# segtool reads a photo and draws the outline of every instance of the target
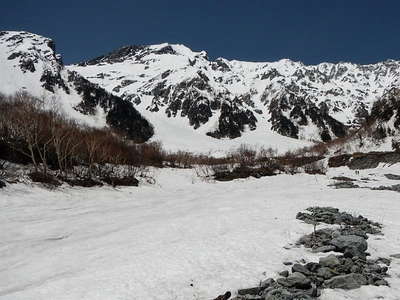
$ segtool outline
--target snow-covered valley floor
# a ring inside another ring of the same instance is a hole
[[[319,256],[303,248],[283,249],[303,235],[312,231],[312,227],[295,219],[296,213],[312,205],[333,206],[355,214],[359,214],[384,224],[384,236],[371,236],[368,241],[369,251],[373,257],[400,253],[400,194],[392,191],[375,191],[367,189],[334,189],[327,186],[331,181],[329,177],[340,174],[361,178],[367,176],[383,180],[382,173],[400,173],[400,165],[387,168],[361,171],[359,175],[344,168],[337,169],[327,176],[299,175],[284,175],[220,183],[209,183],[196,178],[192,170],[155,169],[157,184],[115,189],[109,187],[85,189],[64,187],[55,191],[22,184],[12,185],[0,191],[0,299],[54,299],[58,300],[69,299],[154,299],[173,300],[210,299],[222,293],[252,286],[286,268],[281,262],[303,258],[309,261],[317,261]],[[321,299],[400,299],[400,260],[393,259],[389,272],[391,287],[363,287],[354,291],[324,290]]]

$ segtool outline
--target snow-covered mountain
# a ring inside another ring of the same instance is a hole
[[[153,129],[150,123],[140,115],[131,102],[110,93],[97,85],[90,82],[78,74],[65,68],[62,62],[61,56],[55,53],[55,43],[50,39],[27,32],[2,31],[0,35],[0,92],[9,95],[17,92],[26,91],[34,96],[45,100],[47,105],[56,105],[71,117],[83,123],[99,127],[108,125],[126,134],[129,138],[141,142],[148,140],[153,134]]]
[[[215,138],[235,138],[240,136],[246,131],[252,131],[259,127],[265,130],[271,130],[286,136],[302,139],[327,140],[345,135],[347,127],[356,126],[368,115],[374,101],[383,95],[384,90],[400,77],[400,63],[396,61],[388,61],[371,65],[359,65],[348,63],[322,63],[318,65],[310,66],[288,60],[269,63],[257,63],[227,60],[222,58],[212,61],[208,59],[206,52],[195,52],[182,45],[161,44],[150,46],[128,46],[92,60],[68,67],[89,80],[98,84],[113,93],[136,104],[140,111],[145,110],[159,114],[166,115],[172,119],[187,119],[190,126],[196,129],[205,127],[204,133]]]
[[[154,133],[140,122],[130,128],[131,135],[137,130],[143,130],[140,136],[162,141],[167,149],[182,149],[196,151],[224,149],[243,143],[268,145],[285,149],[306,145],[310,141],[325,141],[344,136],[349,128],[359,126],[369,115],[373,105],[388,90],[399,85],[400,75],[400,62],[391,60],[371,65],[360,65],[349,63],[324,63],[309,66],[286,59],[267,63],[245,62],[220,58],[211,61],[205,52],[196,52],[182,45],[163,44],[148,46],[127,46],[86,62],[64,67],[59,56],[54,53],[54,44],[51,40],[25,32],[2,32],[0,38],[0,61],[3,72],[0,76],[0,92],[12,92],[23,88],[40,96],[43,92],[55,94],[74,111],[99,118],[124,128],[132,116],[141,120],[136,110],[154,126]],[[100,100],[91,93],[86,93],[80,85],[89,86],[104,93],[105,100]],[[115,103],[124,103],[119,105],[115,114]],[[132,113],[124,113],[129,109]]]

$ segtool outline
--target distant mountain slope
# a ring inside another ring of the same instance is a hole
[[[369,123],[371,123],[374,134],[376,138],[381,139],[388,137],[396,137],[400,141],[399,135],[400,131],[400,86],[389,88],[379,100],[375,102],[372,108],[371,113],[369,119]]]
[[[0,32],[0,92],[10,94],[23,89],[38,97],[54,98],[72,117],[97,126],[108,125],[126,133],[130,138],[137,141],[161,140],[167,149],[202,152],[219,150],[224,151],[243,143],[271,146],[283,151],[307,145],[314,141],[326,141],[346,135],[350,128],[356,127],[369,117],[373,106],[388,90],[399,87],[400,77],[400,62],[391,60],[371,65],[359,65],[348,63],[326,63],[310,66],[288,60],[264,63],[245,62],[220,58],[213,61],[208,58],[206,52],[196,52],[182,45],[165,44],[146,46],[128,46],[91,60],[76,65],[64,66],[60,56],[56,54],[54,42],[50,39],[26,32]]]
[[[215,138],[236,138],[249,131],[253,131],[259,128],[266,132],[271,130],[282,135],[298,139],[327,141],[337,137],[343,137],[350,127],[358,126],[368,115],[374,102],[383,95],[384,90],[398,78],[400,73],[400,63],[396,61],[388,61],[371,65],[359,65],[348,63],[324,63],[313,66],[287,60],[269,63],[257,63],[226,60],[222,58],[210,62],[205,51],[195,52],[182,45],[161,44],[149,46],[128,46],[92,60],[68,67],[114,94],[133,102],[141,113],[151,112],[158,115],[164,115],[171,119],[186,119],[190,127]]]
[[[66,112],[69,116],[92,126],[103,126],[108,125],[126,134],[129,138],[139,142],[147,141],[153,134],[153,129],[149,122],[141,116],[139,112],[134,108],[131,102],[109,93],[96,84],[90,82],[75,72],[65,69],[60,56],[55,53],[55,43],[47,38],[27,32],[2,31],[0,35],[0,93],[11,94],[22,91],[26,91],[34,96],[45,99],[47,105],[57,105]]]

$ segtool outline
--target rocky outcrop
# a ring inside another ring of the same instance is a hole
[[[370,124],[374,123],[374,136],[377,138],[383,138],[388,136],[392,136],[399,132],[400,128],[400,88],[397,86],[390,89],[373,105],[368,121]]]
[[[107,124],[112,128],[125,135],[130,139],[136,142],[146,142],[154,133],[152,125],[145,119],[141,115],[133,106],[131,102],[122,99],[107,92],[103,89],[85,79],[75,72],[69,72],[68,81],[72,83],[76,91],[82,98],[82,102],[74,108],[85,114],[94,115],[99,107],[107,114],[106,117]]]
[[[208,132],[207,135],[217,138],[222,138],[226,137],[231,138],[235,138],[240,137],[242,132],[246,129],[251,130],[255,130],[256,126],[257,120],[254,115],[249,109],[244,109],[238,102],[236,98],[234,101],[229,102],[225,102],[221,105],[220,110],[220,115],[218,124],[218,128],[212,132]]]
[[[373,259],[367,259],[367,233],[379,233],[381,225],[361,216],[353,217],[349,214],[330,207],[311,207],[304,213],[298,213],[297,218],[313,224],[321,222],[329,224],[346,224],[347,228],[342,231],[332,228],[328,228],[303,237],[299,242],[307,247],[311,246],[310,241],[314,238],[313,245],[322,240],[328,240],[331,245],[330,251],[342,252],[342,255],[331,254],[324,257],[320,257],[318,262],[305,262],[293,264],[290,271],[286,270],[279,273],[280,277],[276,279],[270,278],[263,281],[257,286],[239,290],[234,300],[258,299],[263,300],[277,300],[312,299],[320,297],[322,289],[342,289],[346,290],[357,289],[364,285],[385,286],[389,285],[386,280],[390,259],[383,258]],[[357,255],[349,255],[348,249],[357,250]],[[284,265],[290,266],[292,263],[285,262]]]
[[[321,223],[343,225],[346,227],[341,230],[343,231],[348,230],[345,228],[351,226],[353,233],[356,229],[371,234],[376,234],[381,232],[381,224],[372,221],[360,215],[356,216],[348,213],[339,211],[339,209],[330,207],[310,207],[304,212],[299,212],[296,217],[298,219],[310,224],[316,224]]]
[[[293,93],[288,92],[271,101],[269,108],[271,115],[270,121],[272,125],[272,129],[283,135],[298,139],[302,133],[305,138],[304,130],[312,125],[319,129],[318,130],[317,134],[322,141],[326,142],[338,137],[345,137],[347,130],[347,126],[346,126],[329,115],[329,109],[323,102],[318,108],[315,103],[302,97],[300,97]]]
[[[87,66],[100,64],[105,63],[119,63],[123,62],[128,58],[132,57],[141,51],[145,49],[145,46],[134,45],[132,46],[126,46],[106,54],[90,60],[80,63],[79,66]]]

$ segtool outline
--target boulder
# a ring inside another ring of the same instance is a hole
[[[340,264],[340,262],[338,258],[334,255],[332,254],[325,257],[321,257],[319,260],[320,265],[326,267],[334,267]]]
[[[306,268],[307,267],[300,264],[294,264],[292,268],[292,273],[298,272],[303,274],[307,276],[307,275],[311,275],[311,272]]]
[[[322,266],[318,263],[312,262],[310,262],[306,264],[306,268],[310,271],[314,273]]]
[[[0,189],[5,187],[6,186],[5,181],[4,183],[1,179],[0,182]]]
[[[324,245],[326,246],[321,246],[316,248],[312,250],[314,253],[318,253],[320,252],[324,253],[333,251],[337,248],[335,246],[331,245]]]
[[[279,272],[279,275],[283,277],[288,277],[289,275],[289,271],[288,270],[284,270],[284,271]]]
[[[239,289],[238,291],[238,295],[258,295],[258,294],[260,291],[261,290],[260,287],[252,287],[254,288]]]
[[[367,280],[363,275],[355,273],[351,273],[349,274],[336,276],[326,281],[325,282],[324,284],[326,288],[332,288],[332,289],[336,288],[345,289],[347,290],[359,288],[363,285],[367,285],[368,284]]]
[[[365,239],[359,236],[353,235],[343,235],[330,240],[330,244],[336,247],[336,248],[339,252],[343,252],[347,249],[355,249],[362,253],[366,251],[368,247],[368,245]]]
[[[284,289],[273,289],[266,294],[264,299],[267,300],[293,300],[293,295],[288,291]]]
[[[220,295],[216,298],[213,300],[227,300],[231,297],[231,293],[232,292],[228,291],[223,295]]]
[[[329,279],[339,274],[336,273],[331,269],[327,267],[320,267],[317,272],[317,276],[318,276],[324,279]]]
[[[374,282],[374,285],[379,286],[389,286],[388,282],[384,279],[380,279]]]
[[[400,175],[392,174],[384,174],[384,175],[387,179],[394,180],[400,180]]]
[[[311,280],[301,273],[297,272],[295,272],[288,277],[286,278],[280,278],[276,281],[282,286],[290,288],[293,287],[301,289],[307,289],[311,287]]]
[[[271,286],[275,283],[275,280],[273,278],[269,278],[265,280],[260,283],[260,287],[261,289],[265,289]]]

